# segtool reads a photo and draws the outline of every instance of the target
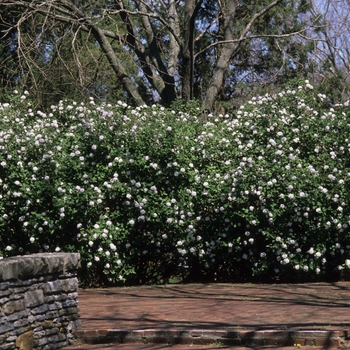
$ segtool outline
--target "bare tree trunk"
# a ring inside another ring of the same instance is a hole
[[[140,15],[141,21],[145,30],[149,48],[148,52],[142,43],[135,25],[126,11],[119,13],[126,26],[128,33],[126,41],[129,46],[133,48],[139,59],[143,72],[150,83],[156,90],[159,94],[164,104],[168,105],[176,98],[174,77],[170,75],[160,55],[155,34],[148,16],[144,15]],[[147,13],[147,9],[143,1],[137,0],[136,3],[141,13]],[[123,1],[118,2],[119,9],[124,9]]]
[[[194,72],[194,42],[195,20],[199,9],[203,1],[204,0],[199,0],[196,5],[196,0],[185,0],[185,9],[184,32],[183,48],[182,57],[182,96],[185,101],[191,101],[193,98]]]
[[[233,55],[250,30],[255,21],[269,11],[273,7],[277,5],[282,0],[275,0],[253,16],[241,33],[240,37],[238,39],[234,39],[232,30],[234,23],[234,18],[238,1],[236,0],[226,0],[221,9],[223,18],[224,40],[225,45],[223,45],[211,80],[204,99],[202,103],[202,109],[206,112],[212,110],[215,101],[224,82],[224,77],[229,65],[231,59]]]
[[[205,98],[203,102],[202,107],[204,111],[211,111],[214,103],[218,95],[219,91],[223,84],[224,80],[224,76],[227,69],[232,56],[239,44],[237,43],[229,43],[223,46],[217,63],[216,68],[213,74],[209,87],[206,92]],[[237,4],[237,0],[226,0],[223,6],[224,6],[222,10],[224,31],[224,41],[231,41],[234,39],[232,31],[234,24],[233,22],[236,10]]]
[[[137,90],[135,85],[126,73],[124,69],[117,59],[114,51],[110,43],[101,30],[97,26],[92,26],[91,30],[94,36],[99,43],[110,64],[116,75],[118,79],[120,79],[123,85],[132,98],[139,107],[146,104],[145,102]]]

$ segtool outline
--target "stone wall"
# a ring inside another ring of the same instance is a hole
[[[78,284],[77,273],[80,263],[80,255],[76,253],[45,253],[23,256],[18,256],[0,260],[0,350],[12,349],[23,350],[43,350],[58,349],[68,345],[74,340],[74,330],[80,326],[77,295]]]

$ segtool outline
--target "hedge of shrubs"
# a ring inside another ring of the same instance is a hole
[[[177,278],[187,281],[296,281],[338,279],[350,268],[350,218],[349,195],[350,171],[350,124],[348,103],[331,106],[326,96],[317,93],[308,80],[277,94],[254,97],[231,115],[208,116],[203,122],[199,109],[194,104],[182,109],[175,106],[168,109],[158,106],[131,107],[120,101],[115,105],[103,104],[62,101],[47,111],[35,110],[30,104],[27,94],[16,94],[0,106],[0,257],[42,251],[78,251],[82,257],[81,280],[86,284],[165,283]]]

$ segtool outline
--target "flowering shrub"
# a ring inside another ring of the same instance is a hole
[[[199,120],[194,110],[188,113],[156,106],[133,108],[121,102],[114,105],[96,105],[93,99],[87,104],[64,101],[45,112],[32,110],[25,96],[15,96],[11,102],[0,104],[0,256],[6,256],[44,251],[79,251],[82,257],[82,279],[87,283],[150,283],[167,282],[171,277],[181,275],[189,280],[245,280],[278,278],[285,281],[336,278],[340,272],[350,267],[350,221],[349,190],[350,172],[349,109],[347,103],[330,107],[326,96],[317,94],[307,82],[275,95],[258,96],[239,108],[235,115],[211,116],[204,122]]]

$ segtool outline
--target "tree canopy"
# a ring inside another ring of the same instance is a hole
[[[178,98],[188,101],[195,99],[202,101],[203,110],[212,111],[216,104],[239,97],[241,91],[269,85],[275,86],[295,77],[306,77],[309,73],[311,53],[315,48],[315,31],[320,25],[320,12],[315,10],[311,0],[262,0],[258,2],[250,0],[105,0],[101,1],[83,0],[50,0],[46,1],[18,0],[0,0],[1,19],[0,73],[3,86],[13,86],[19,83],[28,89],[34,89],[39,103],[48,103],[65,97],[80,98],[93,95],[107,101],[122,99],[137,106],[158,102],[167,106]]]

